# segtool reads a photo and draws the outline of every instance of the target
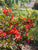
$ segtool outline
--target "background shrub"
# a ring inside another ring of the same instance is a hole
[[[37,1],[34,5],[33,9],[34,9],[38,10],[38,3]]]

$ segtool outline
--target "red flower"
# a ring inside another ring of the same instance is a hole
[[[8,8],[8,12],[11,13],[12,12],[10,8]]]
[[[23,16],[20,17],[23,18]]]
[[[8,31],[6,31],[6,34],[8,34]]]
[[[9,29],[11,27],[11,23],[9,21]]]
[[[8,35],[12,34],[12,29],[8,30],[10,31],[6,31],[6,35],[7,33]]]
[[[27,19],[27,22],[31,22],[33,20],[31,19]]]
[[[28,34],[27,32],[25,36],[28,36]]]
[[[23,19],[26,20],[26,18]]]
[[[5,9],[4,8],[4,12],[7,12],[9,10]]]
[[[15,34],[15,37],[19,42],[22,38],[22,36],[18,34]]]
[[[30,40],[32,39],[28,39],[27,42],[30,43]]]
[[[5,32],[2,33],[4,38],[5,36],[6,38],[6,33]]]
[[[0,35],[2,37],[6,37],[6,33],[4,32],[3,31]]]
[[[16,30],[16,28],[13,28],[13,30]]]
[[[13,28],[8,31],[5,32],[9,35],[10,34],[18,34],[19,33],[17,29],[15,28]]]
[[[6,34],[10,35],[12,33],[10,31],[6,31]]]
[[[11,24],[8,25],[11,27]]]
[[[33,27],[33,24],[32,25]]]
[[[15,25],[17,26],[17,22]]]
[[[13,33],[18,34],[19,33],[18,30],[14,30],[16,31]]]
[[[5,10],[3,13],[6,14]]]
[[[12,30],[12,34],[15,34],[15,30]]]
[[[13,34],[18,34],[19,33],[17,29],[15,28],[13,28],[12,33]]]
[[[8,16],[8,14],[4,14],[7,16]]]
[[[29,24],[28,24],[24,26],[27,28],[25,29],[29,30]]]
[[[0,29],[0,34],[2,34],[3,33]]]
[[[30,22],[29,25],[32,26],[34,25]]]
[[[3,13],[7,16],[8,16],[8,13],[7,15],[8,11],[7,9],[4,9]]]
[[[15,14],[12,14],[11,19],[13,19],[14,15]]]
[[[8,33],[11,34],[13,34],[11,33],[13,32],[11,28]]]

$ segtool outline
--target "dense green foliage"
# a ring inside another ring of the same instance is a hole
[[[34,10],[30,9],[26,10],[27,9],[19,9],[20,12],[19,12],[16,10],[15,10],[11,12],[15,14],[15,16],[19,16],[19,14],[24,17],[25,17],[26,19],[29,12],[29,17],[34,18],[38,18],[38,10]],[[30,15],[31,15],[31,16],[30,17]]]

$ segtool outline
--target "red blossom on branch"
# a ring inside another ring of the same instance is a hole
[[[6,9],[4,9],[3,13],[7,16],[8,16],[8,10]]]
[[[22,36],[18,34],[15,34],[15,37],[19,42],[22,38]]]
[[[0,34],[4,32],[0,30]]]
[[[6,33],[1,31],[0,29],[0,36],[2,37],[6,37]]]
[[[13,19],[14,15],[15,14],[12,14],[11,19]]]
[[[28,34],[27,32],[25,36],[28,36]]]
[[[9,8],[8,7],[8,12],[11,13],[13,11]]]
[[[29,24],[27,24],[25,26],[27,31],[28,29],[29,31]]]
[[[27,17],[27,22],[31,22],[32,20],[33,19],[28,19]]]
[[[27,42],[30,43],[30,40],[32,39],[28,39]]]

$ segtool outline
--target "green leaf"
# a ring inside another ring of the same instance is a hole
[[[14,49],[12,48],[14,47],[10,46],[11,49]]]

